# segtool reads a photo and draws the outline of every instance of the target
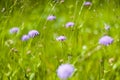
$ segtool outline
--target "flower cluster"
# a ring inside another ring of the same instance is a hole
[[[21,41],[26,41],[30,38],[34,38],[35,36],[39,35],[39,32],[36,30],[32,30],[28,32],[28,35],[23,35],[21,39],[23,40]]]
[[[66,79],[70,77],[70,75],[71,77],[74,71],[75,71],[74,66],[71,66],[73,65],[66,63],[68,64],[63,64],[58,67],[57,72],[57,76],[61,79]],[[31,38],[33,38],[39,35],[39,32],[36,30],[31,30],[27,33],[29,34],[24,34],[21,38],[22,41],[26,41],[30,39]],[[101,37],[99,40],[99,44],[107,46],[109,45],[114,41],[112,37],[106,35],[106,36]],[[66,28],[71,28],[76,25],[75,24],[74,22],[67,22],[65,25]],[[61,35],[61,36],[56,37],[56,41],[65,41],[66,40],[66,36]],[[15,27],[11,29],[10,28],[10,33],[15,34],[13,33],[18,33],[19,32],[19,28]],[[48,19],[46,20],[51,21],[56,19],[56,16],[51,15],[46,18]],[[85,2],[84,4],[85,6],[89,6],[93,4],[90,2]],[[109,30],[110,27],[106,25],[105,28],[105,30]],[[83,49],[86,49],[86,46],[83,46]]]
[[[33,38],[38,35],[39,35],[39,32],[36,30],[31,30],[31,32],[30,30],[26,36],[26,34],[22,36],[21,40],[23,41],[27,41],[29,38]],[[11,34],[15,34],[19,32],[19,28],[18,27],[14,27],[9,30]]]

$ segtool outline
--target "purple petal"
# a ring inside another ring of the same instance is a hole
[[[58,41],[62,41],[66,40],[66,37],[64,36],[60,36],[55,39]]]
[[[28,36],[32,38],[40,34],[39,33],[37,30],[31,30],[30,32],[29,30]]]
[[[11,34],[18,33],[19,29],[18,27],[14,27],[10,29],[10,32]]]
[[[23,40],[21,41],[27,41],[30,37],[27,35],[23,35],[21,39]]]
[[[110,26],[105,24],[105,28],[104,26],[105,30],[109,30],[110,28]]]
[[[67,22],[65,26],[67,27],[65,28],[72,27],[74,26],[74,23],[72,22],[68,22],[68,24]]]
[[[70,64],[63,64],[59,66],[57,70],[57,74],[60,79],[66,79],[71,76],[74,71],[74,67]]]
[[[106,45],[107,46],[113,42],[113,38],[112,38],[108,36],[103,36],[101,39],[100,37],[99,44]]]
[[[56,17],[52,15],[51,15],[47,17],[47,20],[51,21],[56,19]]]
[[[86,2],[85,1],[84,6],[89,6],[93,4],[90,2]]]

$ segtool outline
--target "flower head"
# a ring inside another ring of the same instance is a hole
[[[104,37],[100,38],[99,43],[100,44],[107,46],[113,42],[113,38],[112,38],[109,36],[102,36]]]
[[[62,41],[66,40],[66,37],[64,36],[60,36],[55,39],[58,41]]]
[[[90,2],[86,2],[85,1],[84,6],[89,6],[93,4]]]
[[[110,26],[105,24],[105,28],[104,26],[105,30],[109,30],[110,28]]]
[[[71,76],[74,71],[74,67],[70,64],[63,64],[59,66],[57,70],[57,74],[60,79],[66,79]]]
[[[56,19],[56,17],[52,15],[51,15],[47,17],[47,20],[51,21]]]
[[[11,34],[18,33],[19,29],[18,27],[14,27],[10,29],[10,32]]]
[[[27,35],[23,35],[21,39],[23,41],[27,41],[30,37]]]
[[[39,33],[37,30],[31,30],[30,32],[29,30],[28,36],[32,38],[40,34]]]
[[[74,23],[72,22],[68,22],[68,24],[67,22],[65,26],[67,27],[65,28],[72,27],[74,26]]]

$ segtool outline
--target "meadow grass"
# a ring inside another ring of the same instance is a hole
[[[87,0],[64,0],[64,2],[60,2],[63,0],[0,0],[0,57],[0,80],[59,80],[56,72],[59,65],[67,63],[74,65],[75,70],[72,76],[67,80],[120,80],[120,29],[120,0],[88,0],[93,4],[89,6],[84,6],[84,2]],[[105,35],[109,35],[115,40],[110,45],[106,46],[99,44],[99,39]],[[31,30],[36,30],[40,33],[37,36],[26,41],[21,40],[22,35],[27,34]],[[10,34],[9,30],[14,27],[17,27],[21,30],[16,34]],[[62,41],[57,41],[55,38],[62,35],[66,36],[66,40]],[[67,22],[74,22],[75,25],[73,27],[67,28],[65,26]],[[48,15],[52,15],[56,16],[56,19],[52,21],[47,20]],[[105,24],[110,26],[110,30],[105,30]]]

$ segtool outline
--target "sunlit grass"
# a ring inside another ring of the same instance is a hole
[[[120,56],[119,58],[120,52],[120,30],[119,32],[120,26],[120,0],[90,0],[93,4],[89,6],[84,6],[85,0],[72,0],[61,2],[61,0],[36,0],[32,1],[26,0],[1,0],[0,3],[0,32],[0,79],[3,80],[59,80],[56,72],[58,67],[62,64],[68,63],[74,65],[75,70],[72,76],[67,79],[72,80],[120,80]],[[105,35],[111,36],[115,40],[109,46],[99,45],[99,39]],[[39,33],[40,34],[26,41],[22,41],[21,39],[23,35],[27,34],[31,30],[38,30]],[[9,30],[14,27],[17,27],[21,30],[16,34],[9,34]],[[75,26],[67,28],[65,27],[67,22],[74,22]],[[56,38],[61,35],[66,37],[66,40],[62,41],[57,41]],[[56,19],[51,21],[47,20],[48,15],[52,15],[56,16]],[[105,30],[105,25],[110,26],[110,30]]]

